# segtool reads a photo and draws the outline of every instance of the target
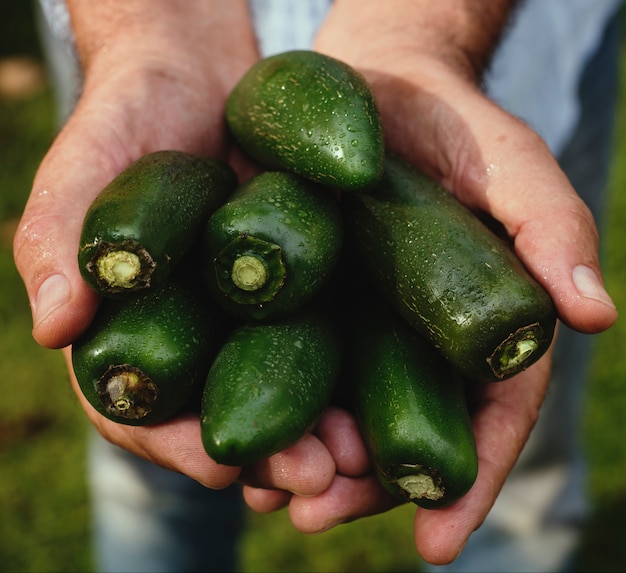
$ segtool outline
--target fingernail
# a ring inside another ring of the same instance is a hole
[[[611,298],[605,290],[596,273],[590,268],[584,265],[577,265],[572,272],[572,279],[578,291],[583,297],[599,301],[613,309],[616,308]]]
[[[68,280],[64,275],[58,274],[54,274],[47,278],[41,285],[39,289],[34,307],[34,314],[33,321],[35,326],[42,322],[53,312],[68,301],[70,297],[70,284]]]

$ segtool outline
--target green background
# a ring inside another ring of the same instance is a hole
[[[20,70],[32,70],[32,77],[19,91],[0,90],[0,525],[0,571],[92,571],[90,550],[90,508],[85,475],[87,422],[71,390],[60,352],[39,348],[31,337],[31,318],[24,289],[13,263],[11,243],[37,167],[55,134],[54,105],[35,32],[32,5],[26,0],[4,3],[0,29],[0,80],[9,67],[17,63]],[[580,550],[578,568],[582,571],[622,571],[626,560],[626,454],[624,413],[626,409],[625,323],[620,319],[612,329],[594,337],[595,349],[588,403],[582,421],[591,468],[590,490],[594,508]],[[249,514],[241,549],[242,571],[419,571],[420,564],[414,548],[412,532],[413,508],[406,505],[379,516],[341,526],[321,535],[309,536],[294,531],[284,511],[269,515]],[[612,173],[606,239],[602,246],[606,284],[619,309],[626,306],[626,250],[622,244],[626,214],[626,162],[615,160]],[[615,158],[626,157],[626,106],[621,105],[616,132]],[[623,61],[626,66],[626,41],[622,42]],[[626,102],[626,88],[622,88],[621,102]]]

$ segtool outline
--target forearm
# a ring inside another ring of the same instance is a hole
[[[220,68],[220,64],[227,61],[232,65],[234,61],[249,58],[252,52],[256,53],[256,45],[246,0],[99,0],[95,2],[88,0],[67,0],[77,49],[81,64],[87,75],[93,70],[100,74],[123,63],[129,64],[133,62],[180,67],[185,66],[191,71],[200,74],[209,67]]]
[[[333,36],[344,34],[350,41],[344,41],[345,58],[362,68],[367,68],[367,59],[386,57],[391,61],[407,55],[434,60],[451,66],[461,73],[474,81],[479,81],[519,0],[388,0],[384,2],[356,0],[336,0],[320,36],[322,46],[328,42],[336,45],[339,38]]]

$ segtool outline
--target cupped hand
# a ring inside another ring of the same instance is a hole
[[[498,222],[511,239],[516,253],[536,279],[551,295],[561,320],[575,330],[587,333],[597,333],[609,328],[617,319],[617,311],[603,285],[598,252],[598,235],[593,215],[574,190],[545,143],[534,131],[487,99],[477,88],[442,67],[425,63],[421,70],[403,70],[402,76],[365,70],[378,96],[389,148],[399,153],[437,180],[473,210]],[[403,116],[413,118],[410,122],[402,121]]]
[[[548,386],[551,358],[549,352],[527,370],[506,381],[476,385],[472,392],[470,405],[479,461],[479,470],[475,483],[468,493],[452,505],[441,509],[416,509],[414,524],[415,545],[420,556],[428,562],[440,565],[449,563],[456,558],[475,529],[482,524],[521,452],[536,420]],[[287,506],[292,524],[303,533],[320,533],[338,525],[387,511],[401,503],[382,488],[371,470],[366,451],[353,418],[347,411],[331,408],[321,422],[316,434],[336,461],[336,472],[329,486],[319,494],[306,496],[265,488],[257,483],[244,489],[244,497],[249,507],[258,512],[271,512]]]
[[[99,298],[83,282],[77,266],[78,243],[84,214],[99,191],[132,161],[147,153],[162,149],[175,149],[223,159],[236,169],[242,180],[255,170],[229,142],[224,119],[225,100],[231,88],[257,57],[256,48],[251,46],[241,57],[201,70],[196,67],[203,62],[152,58],[140,62],[117,60],[114,66],[96,61],[91,64],[78,105],[41,164],[15,240],[15,260],[26,286],[32,304],[35,339],[44,346],[54,348],[63,347],[72,383],[87,417],[105,439],[158,465],[184,474],[208,487],[220,489],[236,481],[284,489],[299,495],[315,495],[326,489],[335,472],[334,460],[320,441],[311,434],[287,450],[257,465],[244,469],[217,464],[203,451],[198,416],[188,415],[151,427],[129,426],[115,423],[100,415],[83,397],[72,371],[70,343],[87,327],[97,309]]]
[[[388,4],[390,18],[368,17],[366,5],[355,19],[348,11],[351,2],[337,2],[316,40],[316,49],[353,65],[366,76],[375,93],[383,121],[387,149],[401,155],[435,179],[477,213],[495,219],[507,233],[519,258],[552,296],[561,321],[584,333],[596,333],[611,327],[618,314],[603,286],[598,253],[598,236],[593,216],[572,187],[545,143],[530,128],[490,101],[477,86],[475,69],[467,67],[469,59],[455,59],[454,50],[441,59],[436,50],[421,43],[419,32],[427,30],[411,28],[409,15],[405,12],[400,26],[393,26],[392,2]],[[522,373],[506,381],[478,387],[472,417],[479,458],[479,472],[472,490],[459,501],[446,509],[417,510],[414,525],[416,547],[422,558],[434,564],[448,564],[459,554],[472,533],[483,522],[519,456],[537,418],[550,378],[551,350],[542,359]],[[345,475],[338,472],[329,489],[318,496],[306,497],[249,489],[245,499],[254,510],[269,511],[288,505],[292,524],[305,533],[323,531],[334,525],[385,510],[394,504],[375,482],[371,474]],[[355,451],[361,442],[357,432],[351,432],[347,451]],[[441,11],[454,8],[454,2],[441,4]],[[440,5],[420,3],[437,11]],[[402,37],[405,30],[413,33],[412,37]]]
[[[162,149],[174,149],[228,159],[229,148],[223,117],[224,102],[230,85],[235,79],[200,78],[184,70],[154,64],[150,67],[128,63],[100,78],[86,81],[84,91],[75,111],[41,163],[14,242],[15,261],[25,283],[32,307],[35,339],[43,346],[57,348],[70,344],[90,322],[99,300],[83,281],[77,266],[78,243],[84,214],[99,191],[122,170],[145,153]]]
[[[84,214],[100,190],[134,160],[155,150],[174,149],[224,159],[235,169],[242,181],[256,171],[230,143],[224,120],[225,99],[236,82],[259,56],[244,0],[187,1],[184,9],[166,0],[150,0],[150,10],[146,12],[146,0],[129,0],[122,5],[110,0],[89,4],[68,0],[76,36],[76,43],[84,73],[84,85],[76,108],[41,163],[14,242],[15,261],[27,289],[33,313],[33,336],[42,346],[63,349],[74,389],[90,421],[105,439],[156,464],[184,474],[211,488],[222,488],[235,481],[303,496],[317,495],[328,488],[335,473],[335,461],[320,438],[308,434],[295,445],[249,468],[223,466],[212,461],[202,449],[198,416],[186,415],[152,427],[127,426],[115,423],[98,414],[84,398],[72,373],[70,345],[90,323],[100,300],[83,282],[77,266],[78,243]]]
[[[85,80],[77,106],[41,163],[14,242],[15,261],[27,289],[33,313],[33,336],[43,347],[64,349],[73,383],[69,346],[90,323],[100,300],[82,281],[77,264],[79,238],[84,214],[100,190],[133,161],[155,150],[174,149],[224,159],[236,168],[243,179],[248,166],[236,159],[228,138],[224,118],[225,99],[233,85],[259,56],[251,28],[246,28],[245,11],[226,10],[201,2],[189,2],[186,12],[167,2],[151,3],[155,12],[141,14],[141,0],[130,0],[122,6],[114,2],[70,3]],[[93,410],[74,386],[88,417],[106,439],[162,466],[184,473],[211,487],[223,487],[239,477],[239,468],[230,468],[213,463],[202,449],[197,418],[183,418],[152,428],[138,428],[111,423]],[[228,31],[240,23],[238,44],[233,45]],[[236,3],[224,2],[233,9]]]
[[[514,244],[515,252],[554,300],[561,320],[577,331],[595,333],[609,328],[617,319],[617,311],[603,285],[598,253],[598,234],[592,214],[574,190],[544,141],[533,130],[488,99],[477,84],[476,70],[471,66],[471,54],[463,53],[464,45],[454,46],[456,25],[459,29],[459,42],[471,43],[470,21],[455,20],[452,13],[466,10],[460,4],[448,1],[435,4],[420,0],[414,3],[414,9],[400,13],[398,0],[388,1],[384,15],[373,5],[364,6],[356,18],[349,12],[352,2],[345,0],[336,4],[316,40],[316,49],[347,62],[363,73],[373,88],[381,113],[387,148],[399,154],[441,183],[470,208],[499,222]],[[478,30],[477,38],[482,38],[487,31]],[[487,28],[487,20],[478,23]]]
[[[256,464],[244,468],[219,464],[212,460],[204,450],[201,438],[201,426],[197,413],[182,414],[160,424],[148,426],[131,426],[111,421],[96,411],[83,395],[71,368],[71,350],[68,346],[63,351],[70,373],[71,383],[90,422],[105,439],[124,449],[161,467],[183,474],[209,488],[222,489],[234,482],[268,490],[279,491],[284,495],[307,496],[319,495],[329,487],[336,472],[335,460],[322,440],[312,434],[307,434],[292,446]]]

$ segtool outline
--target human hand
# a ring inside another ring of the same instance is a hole
[[[382,117],[387,146],[440,182],[470,208],[499,222],[513,242],[515,251],[537,281],[547,289],[556,305],[560,319],[574,329],[586,333],[597,333],[611,327],[618,314],[603,286],[598,254],[598,236],[593,216],[574,190],[544,141],[533,130],[489,100],[479,88],[477,73],[468,57],[449,48],[437,52],[435,39],[411,27],[411,15],[397,7],[403,2],[388,2],[382,15],[380,6],[361,7],[358,20],[349,16],[351,1],[338,2],[317,38],[316,49],[351,64],[365,75],[374,90]],[[417,20],[427,29],[429,2],[417,1],[413,12],[423,13]],[[455,2],[439,2],[436,11],[444,12]],[[399,30],[392,25],[402,13],[403,25]],[[493,5],[512,3],[499,0]],[[426,49],[421,35],[429,41]],[[432,19],[444,17],[436,12]]]
[[[471,400],[472,424],[476,440],[478,459],[478,474],[474,485],[465,496],[448,507],[429,510],[417,507],[414,522],[415,543],[419,555],[428,562],[439,565],[449,563],[457,557],[472,533],[483,522],[520,454],[537,417],[548,386],[551,358],[549,352],[527,370],[508,380],[495,383],[478,384],[473,390]],[[250,509],[264,513],[287,507],[292,524],[303,533],[320,533],[339,525],[389,510],[401,503],[382,488],[373,473],[354,418],[347,411],[329,410],[316,432],[334,459],[337,469],[329,487],[318,495],[307,496],[293,495],[289,492],[264,489],[256,484],[244,487],[244,497]]]
[[[457,2],[414,1],[408,11],[404,2],[391,1],[382,6],[337,0],[316,42],[316,49],[349,63],[364,73],[377,97],[385,131],[387,148],[400,154],[440,182],[470,208],[499,222],[508,234],[518,256],[553,298],[561,321],[582,332],[595,334],[611,326],[617,317],[616,309],[603,287],[599,263],[597,230],[591,213],[576,194],[544,142],[532,130],[487,99],[480,89],[476,54],[465,47],[484,51],[486,46],[454,45],[457,38],[469,45],[474,37],[481,41],[490,35],[480,28],[478,36],[463,27],[456,36],[455,24],[469,27],[470,19]],[[479,458],[479,472],[475,485],[464,498],[445,510],[416,510],[415,543],[422,558],[437,565],[451,562],[487,515],[530,434],[549,383],[551,353],[511,380],[480,387],[473,410],[473,423]],[[348,476],[338,474],[329,489],[320,496],[303,498],[248,488],[245,499],[254,510],[269,511],[287,504],[293,524],[304,532],[319,532],[339,523],[375,513],[393,505],[374,481],[372,475]],[[357,451],[360,438],[355,431],[347,450]],[[489,4],[496,12],[510,2],[500,1]]]
[[[295,527],[305,533],[321,533],[339,524],[359,518],[383,512],[399,504],[390,494],[383,490],[373,473],[369,458],[354,418],[348,411],[332,405],[326,411],[314,431],[314,436],[322,442],[335,463],[335,471],[325,489],[316,495],[304,496],[294,495],[289,491],[265,487],[257,481],[244,486],[243,491],[244,499],[250,508],[260,513],[269,513],[288,506],[291,520]]]
[[[233,85],[259,56],[249,23],[230,3],[228,11],[214,6],[215,14],[202,2],[189,2],[186,10],[178,10],[169,2],[153,3],[135,19],[134,14],[142,7],[142,0],[132,0],[121,10],[104,1],[93,6],[78,2],[72,15],[77,27],[77,43],[84,70],[84,85],[77,107],[41,163],[14,242],[15,261],[25,283],[33,311],[34,337],[44,347],[59,348],[71,343],[89,323],[99,300],[80,278],[76,260],[82,221],[88,206],[103,187],[134,160],[151,151],[173,149],[231,160],[232,148],[227,137],[224,115],[225,100]],[[144,18],[144,13],[160,13],[161,18]],[[229,32],[238,36],[239,41],[234,47]],[[212,22],[205,29],[203,21]]]
[[[71,368],[71,352],[69,346],[63,350],[70,373],[71,382],[83,408],[92,424],[105,439],[157,465],[185,475],[212,489],[221,489],[235,482],[250,484],[256,487],[288,492],[292,495],[307,497],[320,494],[328,488],[336,472],[335,461],[324,442],[315,435],[307,434],[292,446],[260,462],[244,468],[218,464],[207,455],[202,445],[200,424],[197,413],[184,414],[159,424],[148,426],[130,426],[111,421],[96,411],[82,394]]]
[[[245,477],[240,477],[240,468],[217,465],[203,451],[197,417],[181,417],[153,428],[133,427],[113,423],[98,414],[82,396],[72,372],[69,346],[90,323],[100,300],[83,282],[76,263],[83,216],[98,192],[132,161],[153,150],[174,149],[221,158],[229,162],[244,180],[252,166],[245,163],[229,143],[224,120],[224,102],[233,85],[259,56],[248,19],[246,3],[229,0],[185,2],[185,11],[169,0],[151,0],[147,9],[142,0],[129,0],[123,3],[103,1],[96,3],[69,2],[85,75],[83,92],[74,113],[51,147],[39,169],[14,242],[15,260],[31,300],[34,324],[33,335],[41,345],[52,348],[64,347],[71,378],[86,414],[104,438],[162,466],[185,474],[209,487],[222,488],[237,479],[287,489],[305,496],[325,490],[335,470],[334,462],[319,440],[309,435],[286,452],[273,457],[256,468],[246,468]]]

